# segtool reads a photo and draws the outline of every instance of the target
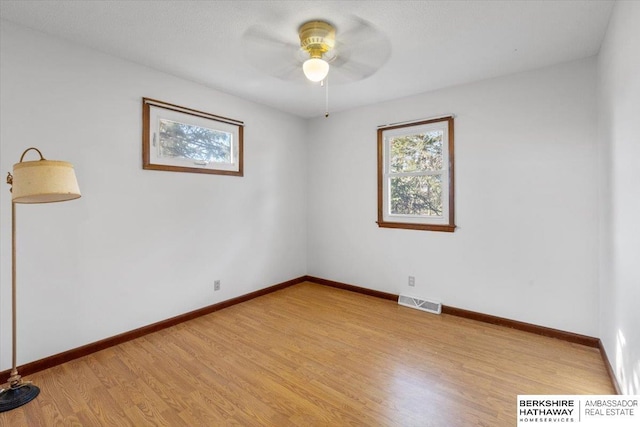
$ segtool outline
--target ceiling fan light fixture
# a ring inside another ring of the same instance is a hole
[[[329,63],[323,59],[324,54],[332,50],[335,45],[335,28],[326,21],[309,21],[303,24],[298,28],[301,48],[311,57],[303,63],[303,70],[306,78],[313,82],[319,82],[325,79],[329,71]]]
[[[313,82],[319,82],[325,79],[328,74],[329,70],[329,64],[324,60],[320,58],[310,58],[303,63],[303,71],[307,79]]]

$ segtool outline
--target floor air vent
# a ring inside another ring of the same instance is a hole
[[[441,314],[441,303],[430,301],[423,299],[400,294],[398,301],[399,306],[400,305],[429,312],[436,314]]]

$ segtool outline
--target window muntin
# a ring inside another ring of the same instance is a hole
[[[378,130],[378,223],[380,227],[405,228],[444,231],[451,231],[455,230],[453,211],[453,117],[437,119],[415,123],[385,127]]]

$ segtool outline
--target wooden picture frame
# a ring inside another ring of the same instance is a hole
[[[143,169],[182,172],[243,176],[243,122],[148,98],[142,98],[143,106],[143,132],[142,139]]]

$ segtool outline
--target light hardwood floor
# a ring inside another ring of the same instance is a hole
[[[302,283],[29,376],[42,390],[36,400],[20,408],[0,414],[0,426],[229,426],[514,426],[516,422],[516,394],[614,394],[598,349],[448,315],[435,315],[399,306],[395,302],[310,283]]]

